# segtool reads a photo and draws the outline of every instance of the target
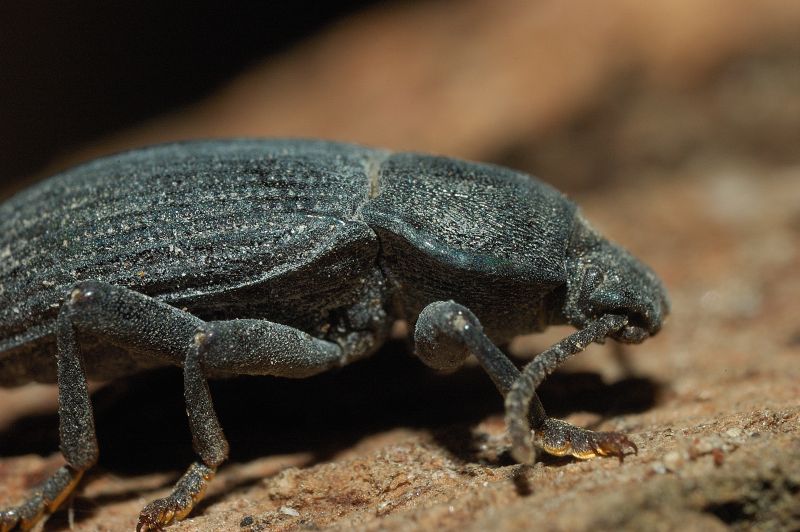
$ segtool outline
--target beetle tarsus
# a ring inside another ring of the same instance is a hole
[[[167,497],[154,500],[141,511],[136,529],[137,532],[145,532],[155,530],[160,530],[164,527],[184,519],[205,494],[208,484],[215,474],[215,469],[196,462],[191,465],[187,471],[176,484],[172,493]]]
[[[638,454],[638,447],[625,434],[614,432],[596,432],[576,427],[563,421],[552,418],[548,418],[542,426],[534,431],[534,442],[549,454],[557,456],[571,456],[583,460],[597,457],[616,456],[622,461],[626,454]]]
[[[12,530],[31,530],[44,516],[55,512],[73,492],[83,475],[84,472],[66,465],[60,468],[39,486],[32,491],[21,505],[0,511],[0,532],[8,532]]]

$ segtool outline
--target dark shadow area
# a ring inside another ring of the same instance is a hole
[[[530,496],[533,492],[533,488],[526,474],[530,466],[520,466],[514,471],[512,479],[517,493],[521,496]]]
[[[128,4],[91,0],[79,3],[39,2],[4,2],[0,7],[0,72],[4,73],[0,91],[0,181],[16,179],[35,171],[53,157],[91,139],[197,101],[251,65],[282,51],[340,19],[377,2],[373,0],[266,2],[239,3],[235,9],[207,1],[181,4],[147,1]]]
[[[748,515],[744,501],[735,500],[719,503],[712,503],[703,508],[704,512],[714,515],[727,525],[735,525],[754,520],[751,515]]]
[[[650,378],[632,375],[612,383],[606,383],[599,374],[591,372],[557,372],[549,377],[539,390],[539,394],[550,416],[563,417],[573,412],[582,411],[594,413],[605,417],[646,411],[655,406],[664,390],[664,385]]]
[[[449,375],[436,374],[407,353],[404,342],[391,343],[373,357],[339,370],[307,379],[296,380],[261,377],[248,377],[210,382],[219,418],[231,445],[231,462],[245,462],[267,455],[313,451],[317,462],[371,434],[396,427],[429,428],[454,455],[468,462],[474,457],[475,442],[469,427],[492,414],[502,414],[503,401],[480,367],[468,367]],[[101,454],[99,466],[120,475],[180,469],[195,459],[185,413],[180,370],[176,368],[145,373],[107,385],[93,396]],[[608,385],[595,373],[555,373],[540,387],[540,395],[551,416],[561,417],[573,411],[590,411],[604,416],[643,411],[655,405],[661,386],[650,379],[631,377]],[[58,448],[58,417],[54,414],[22,418],[0,434],[0,455],[50,454]]]

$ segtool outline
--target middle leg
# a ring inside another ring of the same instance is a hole
[[[168,496],[151,502],[142,510],[136,532],[160,529],[187,516],[202,497],[218,466],[227,458],[228,445],[214,410],[206,380],[208,373],[238,375],[267,375],[298,378],[310,376],[339,365],[346,357],[346,350],[335,343],[321,340],[295,328],[263,320],[240,319],[228,321],[209,322],[200,326],[195,333],[184,364],[184,391],[194,448],[202,460],[191,465]]]

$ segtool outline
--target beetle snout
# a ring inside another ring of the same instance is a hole
[[[617,340],[627,343],[638,343],[655,334],[660,330],[662,323],[661,315],[657,312],[649,311],[642,312],[638,311],[628,312],[626,315],[623,311],[619,313],[628,316],[628,323],[621,329],[612,335]],[[612,314],[617,312],[608,312]]]
[[[613,314],[627,316],[628,324],[612,335],[616,339],[628,343],[637,343],[657,333],[661,328],[665,317],[669,311],[669,304],[664,291],[659,281],[651,282],[643,282],[643,278],[617,278],[617,282],[612,281],[603,284],[590,296],[590,306],[594,315]]]
[[[650,309],[646,310],[615,306],[599,305],[595,307],[595,312],[598,316],[606,314],[620,315],[628,318],[627,324],[618,331],[612,334],[612,337],[627,343],[638,343],[659,331],[661,324],[661,320],[659,316]]]

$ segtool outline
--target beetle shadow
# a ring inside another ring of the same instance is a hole
[[[598,415],[598,419],[584,428],[595,429],[605,420],[615,416],[644,412],[656,406],[666,389],[666,385],[648,377],[630,375],[612,383],[606,383],[598,373],[583,371],[556,371],[536,390],[550,417],[563,418],[574,412],[584,412]],[[433,434],[437,442],[444,447],[457,459],[465,463],[479,462],[491,466],[506,466],[516,464],[508,448],[486,453],[487,436],[472,431],[470,427],[481,421],[484,416],[467,423],[461,423],[445,429],[433,429]],[[578,460],[570,456],[559,457],[541,453],[537,460],[548,466],[562,466]],[[489,399],[496,407],[486,414],[503,416],[503,402],[493,387],[494,397]],[[475,368],[479,377],[482,373],[479,368]],[[503,445],[507,446],[508,442],[504,440]]]
[[[504,402],[481,367],[469,366],[449,375],[436,374],[408,353],[404,342],[390,342],[374,356],[341,369],[301,380],[266,377],[244,377],[210,382],[216,410],[231,446],[230,462],[245,463],[264,456],[306,452],[312,456],[306,466],[325,461],[371,434],[399,427],[426,429],[456,459],[467,463],[479,461],[479,438],[469,428],[490,416],[502,414]],[[100,452],[99,469],[122,477],[176,470],[196,461],[185,412],[180,369],[172,368],[144,373],[107,385],[93,395]],[[574,411],[587,411],[606,416],[644,411],[656,404],[662,386],[652,379],[632,377],[607,385],[597,373],[555,373],[540,388],[539,393],[550,414],[559,417]],[[21,418],[0,433],[0,456],[36,453],[48,456],[58,449],[58,418],[54,413]],[[92,506],[142,495],[138,492],[104,496],[92,501]],[[250,478],[230,487],[226,494],[263,480]],[[507,465],[514,462],[503,453],[491,465]],[[214,502],[214,495],[200,504],[199,509]]]

